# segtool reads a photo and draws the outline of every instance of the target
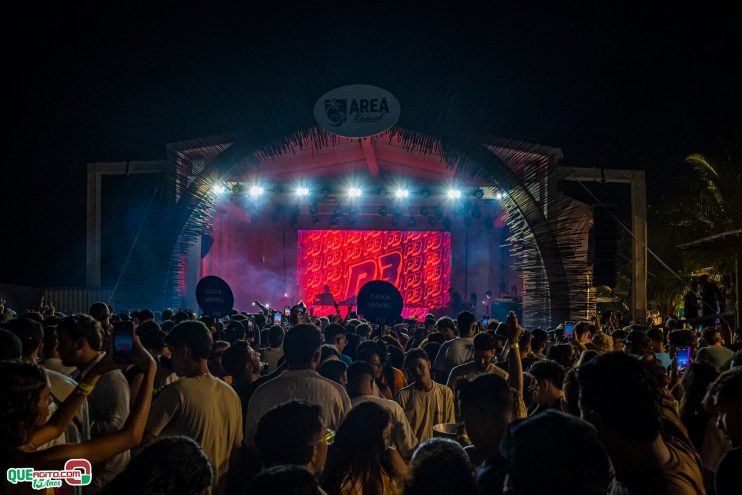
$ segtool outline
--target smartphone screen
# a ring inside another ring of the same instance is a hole
[[[690,359],[690,347],[677,347],[677,362],[679,371],[683,371],[687,369],[689,365]]]
[[[134,326],[132,322],[117,322],[114,326],[113,336],[114,340],[114,358],[116,361],[123,362],[127,361],[130,355],[133,351],[134,344],[133,340],[134,330]]]
[[[486,317],[485,316],[482,320],[482,326],[485,326],[486,327],[488,323],[488,318]]]
[[[566,339],[572,339],[574,334],[574,323],[570,321],[564,323],[564,334]]]
[[[275,325],[279,325],[279,327],[282,323],[282,314],[279,312],[274,312],[273,324]]]
[[[291,311],[291,306],[286,305],[284,309],[284,316],[289,317],[290,317]]]

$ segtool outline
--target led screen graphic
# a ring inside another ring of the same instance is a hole
[[[341,304],[355,304],[355,297],[365,283],[374,280],[388,281],[401,291],[405,307],[431,308],[446,306],[449,298],[451,247],[450,232],[424,231],[388,231],[298,230],[298,282],[301,293],[308,304],[327,305],[334,300]],[[325,287],[329,288],[330,298]]]

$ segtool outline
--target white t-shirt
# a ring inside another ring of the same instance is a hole
[[[433,381],[431,391],[423,391],[416,389],[414,384],[408,386],[399,391],[395,398],[402,408],[417,438],[421,443],[433,437],[433,426],[442,423],[455,423],[454,404],[454,397],[451,389]]]
[[[443,343],[437,355],[433,364],[433,369],[447,376],[454,367],[472,360],[474,356],[474,352],[473,337],[460,338],[460,337]]]
[[[254,438],[260,418],[270,409],[280,404],[293,400],[303,400],[321,406],[324,422],[327,427],[336,430],[351,407],[351,402],[343,386],[323,377],[313,370],[286,370],[278,377],[264,383],[258,387],[251,398],[246,415],[246,426],[245,443],[250,446],[254,445]]]
[[[222,381],[209,374],[192,377],[182,377],[164,389],[152,404],[147,429],[156,436],[175,435],[184,435],[197,441],[210,460],[214,474],[212,488],[214,493],[223,493],[232,449],[241,447],[243,439],[241,406],[239,398],[232,388]]]
[[[402,408],[397,402],[371,395],[365,395],[352,398],[351,403],[353,407],[364,402],[373,402],[380,405],[389,411],[392,417],[392,428],[391,437],[396,448],[403,457],[410,458],[418,444],[417,439]]]

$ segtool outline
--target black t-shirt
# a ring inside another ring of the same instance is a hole
[[[730,450],[722,457],[715,471],[714,483],[715,489],[717,495],[739,495],[742,484],[740,480],[739,474],[742,469],[742,447],[738,447]]]
[[[480,487],[480,493],[490,495],[501,495],[505,479],[508,472],[508,465],[507,460],[498,453],[487,458],[481,463],[476,472],[477,481]]]

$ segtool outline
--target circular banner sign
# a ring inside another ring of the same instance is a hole
[[[387,324],[392,325],[401,321],[401,315],[403,307],[403,302],[402,295],[391,283],[383,281],[372,281],[363,285],[359,292],[357,299],[357,312],[370,322],[377,324]]]
[[[206,276],[199,281],[196,288],[196,297],[198,305],[206,315],[217,317],[217,318],[227,316],[233,308],[234,302],[234,297],[231,289],[227,283],[221,278],[214,276]]]
[[[322,95],[314,105],[314,117],[318,125],[327,131],[338,136],[355,138],[373,136],[389,129],[396,124],[400,117],[401,107],[396,97],[388,91],[378,87],[364,84],[355,84],[336,88]]]

